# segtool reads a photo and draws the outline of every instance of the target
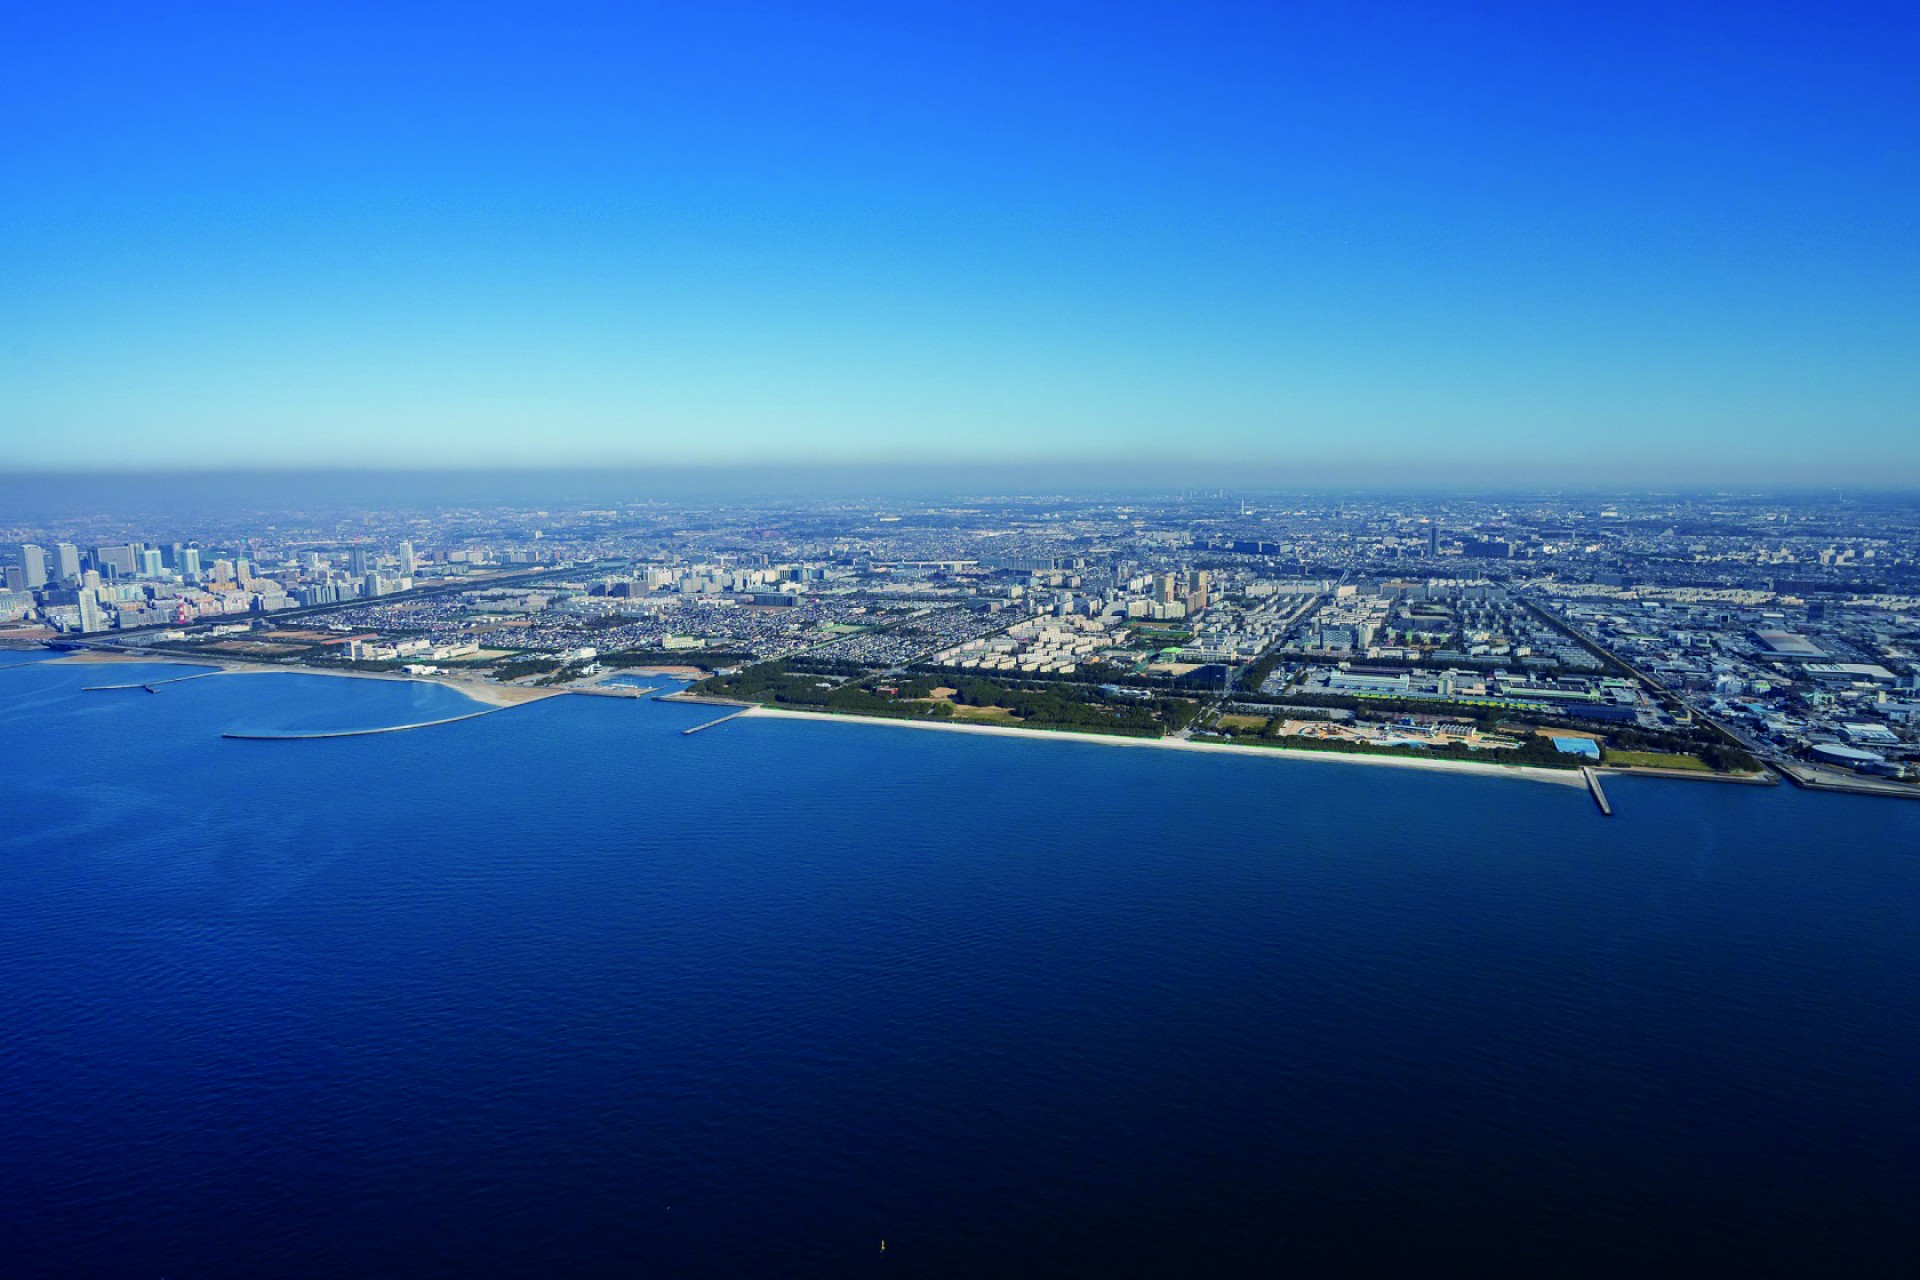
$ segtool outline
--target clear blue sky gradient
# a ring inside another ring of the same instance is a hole
[[[1592,4],[725,4],[683,5],[7,5],[0,19],[0,466],[12,468],[1135,459],[1239,473],[1914,482],[1920,469],[1920,6]]]

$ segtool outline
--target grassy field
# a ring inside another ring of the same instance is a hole
[[[1010,709],[996,706],[978,706],[955,704],[953,708],[953,718],[957,720],[1003,722],[1018,722]]]
[[[301,645],[247,640],[213,642],[202,647],[208,651],[244,657],[250,656],[268,658],[299,651],[305,647]]]
[[[1216,723],[1218,728],[1257,731],[1264,728],[1268,722],[1267,717],[1234,713],[1220,715]]]
[[[1697,756],[1652,752],[1608,749],[1604,754],[1605,763],[1619,766],[1657,768],[1697,771],[1709,771],[1709,767]]]

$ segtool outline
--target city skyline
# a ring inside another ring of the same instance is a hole
[[[482,701],[584,694],[630,697],[629,670],[655,666],[711,674],[686,695],[769,712],[905,718],[940,726],[1139,735],[1203,747],[1360,751],[1472,769],[1675,768],[1760,779],[1768,769],[1811,786],[1911,797],[1920,676],[1911,666],[1917,537],[1910,498],[1704,496],[1245,495],[1212,488],[1159,496],[986,495],[947,501],[606,499],[435,503],[426,485],[392,508],[362,487],[348,504],[316,504],[258,487],[228,486],[250,501],[148,514],[132,506],[26,525],[0,551],[0,641],[119,655],[445,680]]]
[[[18,10],[6,18],[8,154],[20,194],[4,212],[0,466],[10,470],[776,464],[1182,469],[1182,483],[1325,483],[1916,484],[1919,395],[1907,366],[1920,343],[1911,15],[1891,8],[1674,13],[1627,6],[1579,16],[1510,5],[1445,16],[1416,6],[1265,13],[1007,9],[912,15],[848,6],[810,17],[746,6],[548,19],[416,6],[403,15],[348,6],[321,14]]]

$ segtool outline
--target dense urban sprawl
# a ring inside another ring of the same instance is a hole
[[[1776,498],[1411,500],[1204,494],[1144,499],[984,498],[934,505],[847,502],[748,507],[633,505],[579,510],[476,509],[283,516],[244,512],[196,528],[156,530],[136,522],[8,530],[0,641],[192,652],[244,661],[483,676],[500,682],[576,687],[640,666],[697,669],[703,695],[852,713],[1560,765],[1589,764],[1733,776],[1784,772],[1802,782],[1898,792],[1920,779],[1920,507],[1904,501]]]

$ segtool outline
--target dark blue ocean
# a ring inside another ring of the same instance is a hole
[[[472,704],[438,687],[290,675],[224,676],[129,693],[81,689],[165,669],[38,664],[0,673],[0,1275],[82,1277],[662,1276],[1907,1275],[1920,1249],[1920,804],[1667,780],[1615,780],[1611,821],[1573,788],[1322,762],[1231,758],[847,725],[749,720],[684,737],[711,708],[567,697],[413,733],[299,742],[223,741],[223,730],[358,728],[461,713]]]

